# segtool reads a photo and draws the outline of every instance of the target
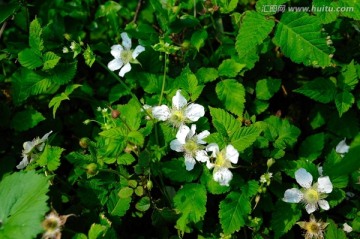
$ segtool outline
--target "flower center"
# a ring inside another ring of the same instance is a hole
[[[306,230],[310,233],[314,234],[318,234],[321,229],[318,224],[317,222],[308,222],[306,226]]]
[[[179,127],[181,125],[185,122],[186,118],[183,111],[179,110],[174,110],[171,115],[170,120],[170,121],[175,127]]]
[[[130,50],[123,50],[122,52],[121,50],[120,57],[122,61],[123,61],[124,65],[130,62],[132,58],[132,51]]]
[[[59,221],[57,219],[53,218],[49,218],[45,220],[43,224],[43,225],[46,231],[47,230],[57,230],[55,229],[59,228],[60,224],[59,226]]]
[[[186,153],[193,154],[191,155],[195,154],[199,147],[197,143],[193,140],[189,140],[185,143],[184,148],[186,152]]]
[[[313,204],[318,202],[320,198],[319,192],[313,188],[310,188],[306,190],[304,194],[304,198],[306,202]]]

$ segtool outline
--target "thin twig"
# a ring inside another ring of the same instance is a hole
[[[133,20],[134,23],[136,23],[140,10],[142,4],[142,0],[138,0],[138,2],[137,6]]]
[[[0,30],[0,40],[7,24],[7,21],[5,21]]]

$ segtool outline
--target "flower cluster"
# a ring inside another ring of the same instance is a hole
[[[197,161],[199,162],[206,163],[206,165],[209,169],[213,169],[213,178],[221,185],[228,186],[233,176],[229,168],[233,168],[232,163],[235,164],[238,162],[239,153],[231,144],[222,149],[221,151],[216,143],[211,143],[205,147],[206,142],[203,140],[211,133],[206,130],[198,134],[196,132],[196,125],[192,124],[190,129],[186,124],[198,121],[205,113],[204,107],[198,104],[192,103],[188,104],[187,100],[181,94],[181,90],[178,90],[172,100],[172,107],[170,108],[166,105],[147,107],[151,109],[152,116],[159,121],[165,121],[174,127],[179,129],[174,140],[170,142],[170,148],[175,151],[183,153],[185,160],[185,166],[188,171],[192,170]],[[212,153],[209,157],[208,153]]]

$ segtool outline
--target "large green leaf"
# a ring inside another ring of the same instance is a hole
[[[347,91],[343,91],[336,94],[335,99],[335,104],[339,114],[339,118],[340,117],[346,112],[347,112],[354,103],[355,101],[353,94]]]
[[[339,0],[339,5],[343,11],[340,12],[340,15],[345,16],[351,18],[355,20],[360,20],[360,5],[358,1],[359,0]]]
[[[299,93],[300,93],[316,101],[323,103],[328,103],[334,100],[336,89],[335,85],[331,80],[322,78],[318,78],[316,79],[311,81],[307,83],[301,87],[293,91]]]
[[[46,70],[54,68],[58,63],[61,57],[60,57],[53,52],[49,51],[50,52],[46,52],[43,56],[43,61],[44,63],[43,70]]]
[[[345,234],[344,230],[337,228],[337,227],[333,220],[330,219],[327,221],[329,224],[326,229],[325,238],[328,239],[347,239],[346,235]]]
[[[233,77],[237,76],[238,73],[246,66],[245,64],[241,64],[237,61],[234,59],[226,59],[220,64],[218,69],[218,73],[220,76]]]
[[[254,125],[252,125],[248,127],[243,127],[236,130],[232,136],[230,138],[231,143],[237,150],[242,151],[251,146],[256,140],[260,134],[262,130]]]
[[[333,48],[327,45],[326,35],[323,34],[320,19],[314,16],[310,16],[306,13],[292,12],[285,12],[282,16],[277,26],[274,38],[275,44],[280,47],[282,52],[293,61],[296,63],[302,63],[307,66],[322,67],[330,66],[333,50]]]
[[[45,120],[45,117],[39,112],[33,109],[26,109],[26,110],[16,113],[14,117],[11,122],[11,127],[15,129],[17,131],[24,131],[34,127],[39,123],[44,120]]]
[[[31,70],[41,66],[43,63],[41,56],[32,49],[28,48],[27,48],[18,53],[18,57],[20,64],[25,67]]]
[[[281,84],[281,80],[269,78],[268,79],[264,79],[260,80],[256,83],[256,95],[257,99],[262,100],[269,100],[280,88]]]
[[[297,204],[292,204],[279,201],[276,205],[273,211],[272,218],[270,223],[271,223],[272,230],[276,233],[274,237],[275,239],[279,238],[291,229],[296,223],[300,218],[302,214],[301,212],[302,211],[297,209]]]
[[[223,134],[223,136],[227,136],[231,137],[241,126],[241,122],[237,120],[230,114],[224,110],[215,108],[209,107],[211,116],[212,116],[212,122],[214,126],[218,131],[218,132]]]
[[[226,109],[235,114],[238,116],[242,116],[244,108],[245,100],[245,89],[243,85],[235,80],[231,79],[230,79],[219,82],[216,86],[216,92],[218,97],[222,102],[224,105]]]
[[[41,223],[44,218],[45,214],[48,210],[47,201],[48,197],[46,194],[49,189],[48,179],[41,175],[36,174],[33,170],[26,172],[17,172],[5,177],[0,183],[0,238],[5,239],[12,239],[16,238],[29,239],[33,238],[42,231]]]
[[[39,55],[44,48],[42,37],[42,29],[40,24],[37,18],[36,18],[30,23],[29,40],[29,44],[32,49]]]
[[[40,166],[45,166],[51,171],[55,171],[60,165],[60,159],[61,155],[64,150],[64,149],[59,147],[47,145],[46,146],[39,159],[37,162],[38,162]]]

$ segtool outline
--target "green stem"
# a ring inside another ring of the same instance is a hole
[[[168,56],[165,52],[165,56],[164,71],[163,76],[162,87],[160,97],[158,106],[159,105],[161,105],[162,100],[164,91],[165,89],[166,74],[167,70],[167,60]]]

